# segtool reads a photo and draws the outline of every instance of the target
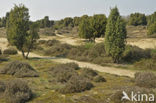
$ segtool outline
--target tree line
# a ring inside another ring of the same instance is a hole
[[[126,21],[120,15],[118,8],[116,7],[112,9],[108,18],[103,14],[94,15],[94,16],[83,15],[82,17],[66,18],[56,22],[48,19],[50,18],[47,16],[42,19],[35,22],[30,21],[29,18],[30,18],[29,13],[29,9],[27,8],[22,4],[19,5],[15,5],[13,9],[7,14],[5,23],[6,21],[7,36],[8,42],[12,45],[16,46],[18,50],[22,53],[23,57],[27,59],[30,52],[33,48],[34,45],[39,38],[38,31],[39,33],[39,28],[51,27],[52,26],[56,28],[56,29],[64,27],[72,27],[76,26],[79,27],[79,36],[83,38],[89,39],[89,41],[95,41],[95,38],[98,37],[105,36],[105,42],[104,40],[106,53],[112,57],[115,63],[117,63],[120,61],[121,57],[122,54],[125,49],[127,33],[126,28]],[[129,20],[129,26],[132,21],[135,21],[135,16],[137,19],[137,23],[135,23],[135,26],[140,25],[144,25],[148,24],[149,29],[151,25],[155,30],[155,19],[156,13],[155,13],[151,15],[146,19],[143,17],[146,15],[136,13],[131,15]],[[144,20],[151,21],[149,22],[145,22]],[[154,33],[155,31],[151,32]]]

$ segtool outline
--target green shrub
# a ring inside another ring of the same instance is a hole
[[[55,77],[57,82],[65,83],[66,82],[74,75],[78,75],[76,71],[75,72],[75,68],[71,67],[71,65],[67,64],[61,64],[59,65],[55,65],[57,66],[53,67],[49,70],[53,77],[54,76]]]
[[[156,75],[154,73],[150,72],[139,72],[135,74],[135,84],[140,87],[152,88],[156,88]]]
[[[93,86],[93,84],[83,77],[81,76],[75,75],[73,76],[72,76],[66,84],[65,87],[60,89],[59,92],[64,93],[75,93],[82,92],[86,90],[90,90]]]
[[[134,64],[137,68],[151,70],[156,70],[156,60],[154,59],[141,59],[143,60],[139,61]]]
[[[18,61],[14,61],[8,64],[3,68],[0,70],[1,75],[2,74],[5,74],[14,75],[14,76],[22,78],[23,77],[38,77],[39,76],[37,72],[36,73],[35,69],[33,69],[29,64],[22,62]]]
[[[128,45],[127,47],[126,45],[126,48],[123,54],[122,60],[125,62],[132,62],[137,61],[143,58],[150,58],[151,56],[151,50],[150,49],[146,49],[146,50],[140,48],[136,46],[132,46]]]
[[[106,82],[106,79],[104,77],[97,75],[99,76],[94,77],[94,82]]]
[[[25,81],[20,79],[16,79],[14,80],[10,80],[6,85],[5,95],[6,99],[9,103],[24,103],[32,98],[32,93],[31,89],[30,89]]]
[[[18,53],[16,49],[12,48],[7,48],[9,49],[5,49],[3,52],[3,54],[8,55],[16,55]]]

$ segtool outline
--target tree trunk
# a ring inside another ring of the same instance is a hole
[[[22,49],[22,54],[23,58],[26,58],[25,55],[24,51]]]

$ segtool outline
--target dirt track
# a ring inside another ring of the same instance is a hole
[[[73,62],[77,63],[80,67],[86,67],[91,68],[100,72],[103,72],[113,74],[120,76],[123,76],[134,77],[134,73],[135,73],[134,71],[119,69],[120,68],[106,67],[100,66],[95,64],[84,62],[80,62],[75,60],[65,59],[59,58],[55,58],[57,59],[51,59],[52,61],[62,63],[66,63]],[[3,51],[6,47],[7,49],[7,40],[4,38],[0,38],[1,42],[0,40],[0,46]],[[41,56],[37,54],[33,53],[30,53],[29,57],[35,57],[43,59],[50,58],[50,57],[45,56]],[[20,55],[20,52],[19,53]]]

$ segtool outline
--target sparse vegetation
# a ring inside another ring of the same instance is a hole
[[[139,72],[135,74],[135,84],[140,87],[152,88],[156,88],[156,75],[154,73],[150,72]]]
[[[2,69],[0,71],[1,74],[7,74],[22,78],[25,77],[37,77],[40,75],[28,64],[23,62],[17,61],[13,61],[15,62],[12,62],[8,64]]]
[[[74,92],[78,93],[76,92],[82,92],[86,90],[90,90],[93,86],[93,84],[83,77],[75,75],[71,77],[65,86],[65,87],[60,89],[59,91],[62,93],[76,93]]]
[[[14,79],[16,80],[11,80],[7,82],[6,86],[5,95],[6,100],[10,103],[24,103],[32,98],[32,93],[31,89],[30,89],[25,81],[18,79]]]
[[[18,53],[16,49],[14,48],[7,48],[9,49],[5,49],[3,52],[4,55],[16,55]]]

